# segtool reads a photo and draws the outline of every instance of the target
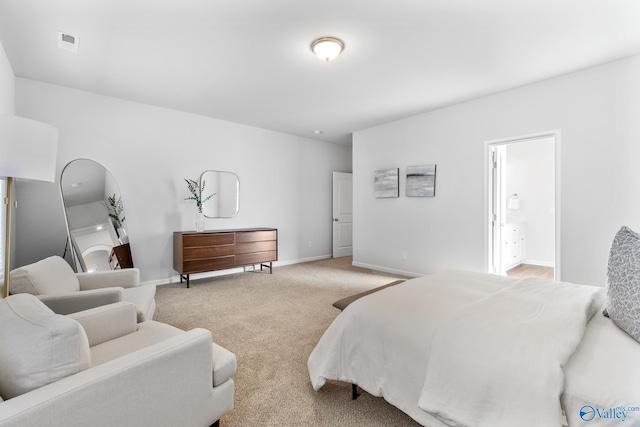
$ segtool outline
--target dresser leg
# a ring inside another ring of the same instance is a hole
[[[272,262],[270,262],[269,265],[263,264],[261,262],[260,267],[262,272],[263,271],[263,267],[266,267],[270,269],[270,274],[272,274]]]
[[[179,275],[180,279],[180,282],[182,285],[183,281],[186,281],[187,287],[188,289],[190,286],[190,276],[188,273],[186,276],[181,274]]]

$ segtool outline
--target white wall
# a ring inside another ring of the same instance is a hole
[[[506,148],[506,165],[505,169],[507,198],[514,193],[518,195],[521,207],[517,210],[507,210],[507,220],[510,214],[526,217],[526,238],[524,263],[537,265],[554,266],[555,244],[555,216],[554,212],[555,196],[555,170],[554,155],[555,147],[552,139],[543,139],[533,141],[508,144]]]
[[[15,76],[1,41],[0,42],[0,113],[7,114],[14,114],[15,96]]]
[[[207,219],[206,229],[216,229],[265,226],[279,228],[279,262],[284,263],[327,256],[331,253],[331,212],[332,170],[351,172],[351,148],[217,120],[187,113],[144,105],[25,79],[16,80],[16,110],[20,115],[54,125],[60,130],[57,170],[59,174],[67,162],[77,158],[88,158],[103,164],[114,176],[120,187],[125,208],[134,264],[141,269],[142,280],[160,282],[177,274],[172,267],[172,235],[174,231],[195,229],[196,208],[194,202],[184,201],[188,193],[184,178],[197,179],[203,170],[214,169],[236,172],[240,181],[240,212],[234,219]],[[27,194],[19,220],[18,263],[22,265],[52,254],[61,254],[65,241],[63,216],[56,183],[49,186],[45,184],[27,184],[18,189]]]
[[[354,201],[354,264],[413,273],[427,273],[448,268],[487,271],[485,220],[485,142],[560,129],[561,133],[561,229],[561,275],[563,280],[603,286],[606,282],[606,267],[608,252],[614,235],[623,223],[640,231],[640,180],[636,171],[640,155],[640,122],[637,118],[640,105],[640,56],[589,69],[355,133],[353,145]],[[436,198],[374,199],[373,194],[373,170],[400,166],[402,175],[407,165],[437,163]],[[404,261],[400,255],[403,250],[408,253]]]
[[[0,114],[14,114],[15,98],[15,77],[12,69],[1,41],[0,42]],[[4,262],[5,208],[4,204],[0,204],[0,277],[4,278]],[[0,180],[0,200],[3,200],[6,195],[6,179]],[[11,253],[15,254],[15,240],[12,238],[12,248]],[[0,285],[0,289],[3,289],[4,285]]]
[[[67,217],[72,227],[73,230],[81,229],[89,227],[94,227],[99,224],[107,223],[109,220],[108,213],[102,202],[93,202],[85,204],[67,208]]]

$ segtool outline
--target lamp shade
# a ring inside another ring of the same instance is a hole
[[[58,132],[56,128],[44,123],[12,115],[0,115],[0,177],[8,177],[32,180],[54,182],[55,178]]]

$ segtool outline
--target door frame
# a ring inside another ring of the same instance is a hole
[[[545,138],[554,138],[554,152],[555,214],[554,222],[555,230],[554,276],[557,281],[561,280],[561,193],[561,131],[558,129],[550,131],[486,141],[484,153],[485,175],[485,257],[486,272],[493,274],[493,236],[494,234],[493,227],[497,225],[493,214],[494,192],[494,180],[492,150],[494,146],[507,145],[513,143],[527,142]]]

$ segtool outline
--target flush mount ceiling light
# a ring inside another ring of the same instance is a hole
[[[344,48],[344,43],[339,39],[332,37],[322,37],[312,42],[311,46],[311,50],[321,59],[325,61],[329,61],[337,57],[341,53]]]

